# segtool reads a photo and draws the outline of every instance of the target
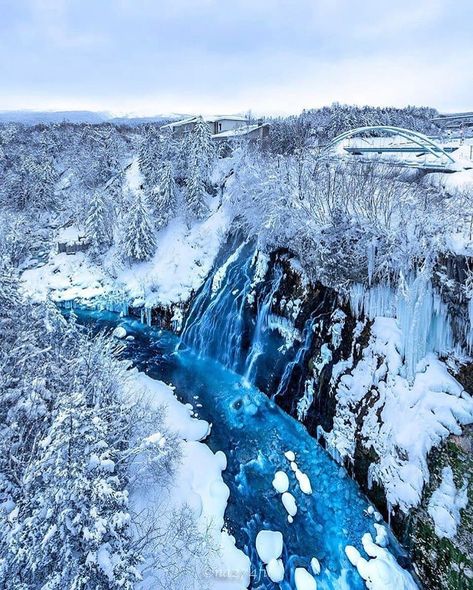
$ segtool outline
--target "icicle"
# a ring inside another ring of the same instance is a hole
[[[469,329],[467,333],[467,338],[466,338],[468,350],[471,354],[473,351],[473,295],[472,297],[468,303],[468,313],[469,325]]]
[[[376,317],[394,317],[396,308],[396,292],[388,284],[381,284],[366,288],[361,283],[356,283],[350,286],[349,298],[349,302],[351,310],[355,318],[359,319],[363,313],[372,320]]]
[[[367,247],[367,251],[368,283],[370,287],[371,285],[375,266],[376,256],[377,240],[373,238],[369,243]]]
[[[314,391],[315,383],[313,378],[309,378],[311,379],[306,380],[304,388],[304,393],[302,397],[298,402],[297,407],[297,416],[299,421],[303,421],[306,417],[309,409],[313,402],[314,396]]]
[[[405,360],[407,379],[413,380],[417,364],[427,353],[434,352],[441,354],[454,349],[453,337],[449,319],[447,306],[443,303],[438,293],[434,293],[430,278],[422,271],[408,286],[400,288],[399,293],[397,311],[398,324],[401,330],[402,346],[402,352]]]

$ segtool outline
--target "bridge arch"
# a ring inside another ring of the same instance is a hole
[[[455,159],[438,144],[424,134],[415,131],[393,126],[375,125],[373,126],[366,126],[353,129],[342,133],[333,139],[324,147],[324,151],[329,151],[336,145],[341,142],[354,136],[373,131],[379,131],[387,133],[389,135],[398,135],[420,146],[423,150],[427,151],[437,158],[442,158],[444,155],[451,163],[455,164]]]

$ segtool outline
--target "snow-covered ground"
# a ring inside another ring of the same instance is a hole
[[[215,207],[210,216],[203,221],[194,223],[189,229],[183,217],[177,217],[156,235],[157,246],[155,254],[151,260],[131,265],[120,260],[120,253],[113,247],[104,260],[95,263],[87,253],[80,252],[70,255],[53,251],[44,265],[26,270],[22,275],[25,293],[33,300],[45,300],[49,294],[54,301],[80,300],[113,297],[148,307],[178,305],[186,302],[194,291],[199,288],[210,271],[228,229],[229,219],[225,207]],[[81,229],[74,226],[66,228],[58,233],[57,241],[66,241],[82,233]]]
[[[203,580],[182,580],[183,587],[200,589],[208,586],[210,590],[242,590],[248,588],[250,577],[250,561],[236,546],[234,538],[224,530],[224,515],[230,491],[222,479],[222,472],[226,467],[226,456],[220,451],[214,454],[202,440],[207,436],[210,426],[206,421],[195,418],[191,409],[178,401],[171,387],[153,379],[135,370],[130,386],[133,395],[143,396],[146,404],[153,408],[166,407],[165,423],[167,428],[178,435],[182,452],[182,459],[169,487],[164,488],[151,487],[143,476],[135,483],[130,495],[132,510],[140,515],[143,529],[150,525],[150,519],[156,517],[162,523],[171,516],[172,512],[188,505],[197,520],[200,533],[207,537],[210,551],[198,572]],[[150,566],[144,573],[144,580],[139,586],[141,590],[151,590],[156,588],[156,579],[161,581],[162,571]],[[160,560],[165,564],[169,556],[165,555]]]

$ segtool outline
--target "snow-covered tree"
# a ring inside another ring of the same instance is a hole
[[[89,206],[86,221],[86,228],[87,236],[94,246],[98,249],[110,246],[113,239],[113,206],[102,191],[97,190],[94,193]]]
[[[205,184],[201,176],[196,169],[188,180],[186,194],[187,216],[189,220],[193,218],[202,219],[208,211],[208,207],[206,201],[208,197],[206,190]]]
[[[130,260],[141,261],[146,260],[152,257],[156,249],[155,233],[151,218],[150,209],[146,198],[142,191],[139,191],[133,195],[129,194],[126,200],[128,209],[123,217],[122,223],[122,244],[124,256]]]
[[[176,184],[174,179],[174,175],[172,163],[169,161],[164,162],[159,170],[158,180],[158,184],[154,192],[154,202],[158,224],[162,226],[166,225],[176,212]]]
[[[189,156],[191,176],[199,175],[205,184],[208,182],[212,164],[216,153],[209,126],[205,122],[202,117],[198,117],[190,136]]]
[[[146,134],[141,143],[139,148],[138,159],[140,169],[145,179],[146,184],[150,187],[154,187],[158,180],[158,172],[161,160],[161,140],[156,130],[152,127],[147,129]]]

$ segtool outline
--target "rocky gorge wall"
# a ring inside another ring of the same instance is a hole
[[[393,293],[388,289],[369,289],[343,296],[320,284],[309,283],[298,260],[289,251],[279,250],[267,255],[255,250],[251,244],[237,246],[234,239],[220,254],[207,282],[185,307],[153,310],[148,320],[182,333],[182,339],[204,354],[215,356],[255,384],[289,414],[301,421],[339,463],[343,464],[391,525],[400,541],[408,548],[412,561],[403,565],[413,568],[426,588],[456,590],[473,588],[473,565],[471,558],[473,519],[470,477],[472,465],[471,423],[473,419],[473,365],[464,352],[467,338],[468,310],[463,288],[469,261],[446,259],[439,262],[430,282],[411,281],[396,308]],[[408,359],[421,360],[414,368],[408,366]],[[455,343],[455,352],[449,355],[446,350]],[[407,325],[410,331],[406,340],[404,333]]]

